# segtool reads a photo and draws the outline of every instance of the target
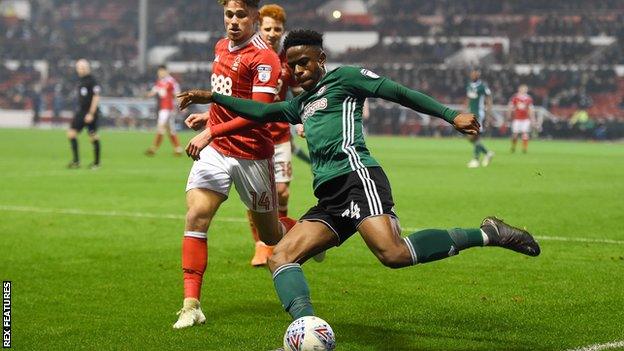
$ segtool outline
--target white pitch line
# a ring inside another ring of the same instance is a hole
[[[597,344],[566,350],[569,351],[598,351],[617,348],[624,348],[624,341],[615,341],[611,342],[602,344]]]
[[[35,213],[46,213],[90,216],[119,217],[138,218],[170,219],[179,220],[184,220],[186,216],[179,214],[163,214],[136,212],[114,211],[87,211],[79,209],[65,209],[43,208],[24,206],[8,206],[0,205],[0,211],[26,212]],[[242,218],[217,217],[216,220],[226,222],[237,222],[246,223],[248,219]]]
[[[624,245],[624,241],[608,239],[581,238],[573,237],[546,236],[535,236],[536,239],[548,241],[559,241],[568,242],[591,243],[600,243],[609,244]],[[419,228],[403,227],[401,230],[409,232],[414,232],[422,230],[424,228]]]
[[[138,212],[114,211],[87,211],[80,209],[65,209],[45,208],[25,206],[20,206],[0,205],[0,211],[16,212],[45,213],[74,215],[89,216],[117,217],[138,218],[168,219],[177,220],[184,220],[185,216],[181,214],[165,214]],[[595,243],[624,245],[624,241],[608,239],[578,238],[552,236],[535,236],[539,240],[568,242]],[[240,218],[236,217],[222,217],[216,216],[215,221],[238,223],[247,223],[247,219],[242,216]],[[421,228],[403,227],[404,231],[413,232],[423,229]]]
[[[552,236],[535,236],[536,239],[556,241],[571,241],[589,243],[600,243],[613,244],[624,245],[624,241],[615,240],[609,239],[602,239],[580,238],[572,238]]]

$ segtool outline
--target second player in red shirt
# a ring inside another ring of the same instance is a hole
[[[157,133],[152,146],[144,153],[149,156],[153,156],[159,148],[162,142],[163,134],[167,133],[174,148],[174,155],[181,155],[182,151],[175,127],[175,96],[181,91],[178,83],[169,73],[165,65],[158,67],[157,74],[159,78],[148,94],[148,97],[158,96],[158,108]]]
[[[511,152],[515,152],[518,136],[521,135],[523,144],[523,152],[526,153],[528,149],[529,134],[531,130],[531,124],[534,119],[534,112],[533,101],[530,95],[528,95],[528,86],[523,84],[519,86],[517,93],[513,95],[509,102],[509,116],[511,120],[512,138]]]
[[[190,141],[185,150],[195,161],[189,175],[186,189],[187,211],[182,251],[182,264],[184,275],[184,302],[174,329],[184,328],[203,323],[206,319],[201,309],[199,300],[207,259],[207,234],[210,223],[220,205],[228,198],[230,187],[234,184],[241,200],[251,212],[252,219],[261,239],[269,245],[275,245],[296,221],[286,218],[278,221],[273,162],[274,145],[269,130],[262,124],[246,120],[213,103],[208,113],[190,115],[185,122],[194,129],[206,128]],[[279,58],[255,32],[255,25],[258,20],[258,0],[221,0],[224,7],[224,20],[227,36],[216,44],[211,81],[211,91],[225,95],[256,100],[267,103],[274,101],[281,69]],[[193,97],[191,92],[181,93],[181,110],[191,103],[207,103]]]

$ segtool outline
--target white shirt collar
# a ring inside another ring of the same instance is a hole
[[[239,50],[247,46],[254,38],[259,36],[257,33],[252,36],[246,41],[236,46],[232,46],[232,42],[230,39],[228,43],[228,48],[230,52],[234,52]]]

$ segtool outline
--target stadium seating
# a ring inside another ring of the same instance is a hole
[[[467,69],[448,64],[462,49],[484,47],[491,53],[483,60],[484,78],[489,84],[496,104],[505,104],[520,82],[529,84],[536,103],[565,119],[578,107],[588,108],[592,118],[616,118],[624,120],[621,98],[624,94],[624,80],[615,74],[614,65],[624,65],[624,2],[616,0],[554,0],[473,0],[457,1],[395,0],[370,3],[369,11],[374,23],[372,27],[360,18],[339,20],[325,17],[317,10],[326,0],[282,2],[290,16],[289,27],[304,27],[320,30],[373,30],[379,32],[381,40],[376,46],[363,49],[352,49],[340,54],[329,54],[333,62],[362,64],[412,87],[422,90],[448,103],[463,103]],[[97,61],[96,73],[107,96],[141,96],[154,79],[153,71],[141,76],[136,68],[137,48],[137,3],[124,1],[45,0],[31,1],[32,15],[29,21],[0,16],[0,60],[6,63],[0,65],[0,108],[30,108],[32,97],[42,93],[44,108],[71,106],[73,99],[71,61],[81,56]],[[148,46],[171,45],[179,50],[168,60],[210,62],[213,47],[222,29],[222,10],[216,1],[151,0],[149,5]],[[184,87],[208,87],[209,71],[195,71],[177,75]],[[207,32],[213,34],[206,43],[180,39],[180,32]],[[472,37],[497,38],[510,44],[474,42],[463,40]],[[31,66],[37,61],[46,61],[48,69],[46,79]],[[516,65],[532,65],[533,69],[520,71]],[[409,41],[418,36],[420,41]]]

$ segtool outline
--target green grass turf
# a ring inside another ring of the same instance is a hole
[[[493,214],[527,228],[539,236],[615,240],[620,243],[594,243],[541,239],[542,256],[531,258],[496,248],[476,248],[444,261],[393,271],[379,264],[357,235],[339,248],[330,250],[325,263],[308,262],[304,267],[318,315],[330,322],[337,335],[339,350],[557,350],[624,339],[624,145],[538,141],[531,143],[529,155],[508,153],[508,140],[485,140],[498,154],[489,168],[466,169],[471,152],[467,141],[459,139],[376,138],[369,138],[369,147],[388,173],[404,228],[477,227],[484,216]],[[130,350],[268,350],[279,346],[290,317],[280,308],[268,271],[249,267],[253,246],[242,208],[235,191],[220,211],[209,235],[209,266],[205,278],[202,300],[208,322],[204,326],[178,331],[171,329],[182,300],[180,254],[185,206],[184,186],[191,163],[188,158],[174,158],[167,143],[154,159],[142,156],[153,134],[102,131],[103,167],[97,171],[63,169],[69,159],[69,147],[62,131],[0,130],[0,278],[13,281],[13,347],[17,350],[123,349]],[[297,217],[315,202],[311,192],[311,177],[306,165],[296,160],[290,212]],[[83,134],[79,142],[84,166],[91,160],[91,147]],[[115,211],[119,216],[53,213],[65,209],[76,209],[84,212]],[[130,213],[175,215],[161,218],[123,216]]]

